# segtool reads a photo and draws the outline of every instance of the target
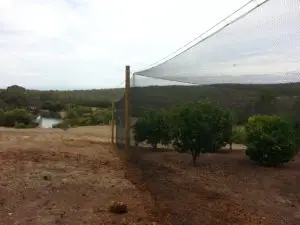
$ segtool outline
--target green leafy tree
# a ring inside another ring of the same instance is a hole
[[[5,117],[4,110],[0,109],[0,126],[4,126],[5,124]]]
[[[112,111],[107,109],[97,109],[93,111],[91,115],[92,117],[91,119],[93,124],[95,125],[98,124],[109,124],[110,121],[112,117]]]
[[[25,109],[15,109],[13,110],[5,111],[4,114],[4,126],[9,127],[14,127],[16,123],[23,124],[27,126],[31,126],[29,125],[33,124],[34,118],[34,116]]]
[[[30,105],[29,103],[28,94],[25,88],[15,85],[9,87],[0,95],[2,95],[1,97],[5,103],[10,107],[8,108],[25,108],[29,106]]]
[[[0,95],[0,109],[4,109],[7,108],[7,104],[5,103],[3,99],[1,99],[1,92]]]
[[[259,99],[254,103],[253,108],[254,106],[252,115],[255,114],[271,115],[276,113],[276,99],[274,95],[271,91],[267,90],[264,90],[263,92],[262,90],[259,96]]]
[[[78,119],[79,117],[78,113],[74,109],[70,108],[67,112],[65,117],[68,119]]]
[[[300,116],[299,118],[300,112],[300,98],[298,97],[295,101],[293,106],[292,109],[292,113],[291,120],[294,125],[294,127],[296,134],[296,142],[298,152],[300,149]]]
[[[294,128],[296,136],[296,146],[298,153],[300,150],[300,122],[294,124]]]
[[[230,150],[232,150],[233,135],[234,135],[233,131],[233,126],[236,120],[234,115],[231,111],[224,109],[220,110],[218,114],[216,114],[216,120],[217,124],[215,125],[217,133],[220,134],[215,136],[215,142],[214,140],[215,145],[213,145],[212,152],[218,151],[221,147],[223,147],[227,144],[231,145],[230,146]]]
[[[167,118],[167,114],[168,115],[166,111],[156,111],[150,110],[145,113],[143,117],[139,118],[133,126],[133,130],[134,138],[136,145],[141,142],[145,141],[152,146],[153,149],[156,149],[158,144],[167,145],[170,141],[170,136]]]
[[[249,118],[246,127],[247,134],[246,145],[247,146],[246,155],[252,160],[262,165],[267,166],[275,166],[289,162],[294,157],[296,153],[295,140],[295,133],[291,124],[285,120],[277,116],[254,116]]]
[[[197,102],[193,103],[188,103],[181,106],[177,107],[172,110],[172,136],[174,147],[178,150],[182,152],[191,152],[194,165],[198,156],[202,153],[213,152],[221,146],[226,140],[226,133],[229,129],[231,125],[232,128],[231,120],[228,111],[224,110],[209,103],[202,103]]]
[[[64,106],[59,102],[57,101],[53,101],[47,100],[44,102],[43,103],[41,107],[44,109],[46,109],[54,112],[58,112],[62,110],[63,110]]]
[[[146,141],[148,132],[148,122],[145,117],[142,117],[138,119],[133,126],[133,133],[134,137],[135,145],[138,146],[138,144],[143,142]]]

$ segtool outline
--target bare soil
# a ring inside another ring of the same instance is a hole
[[[66,225],[117,224],[152,224],[154,220],[147,211],[148,200],[147,194],[138,191],[133,184],[124,177],[125,166],[119,158],[111,145],[102,142],[106,137],[103,132],[111,129],[106,127],[75,128],[65,131],[53,129],[41,129],[19,130],[1,128],[0,133],[0,225],[45,225],[62,224]],[[119,215],[108,212],[111,201],[121,201],[128,205],[128,213]]]
[[[123,224],[150,225],[154,224],[191,225],[296,225],[300,225],[300,155],[293,161],[284,166],[276,168],[266,168],[255,165],[246,158],[243,150],[234,149],[232,153],[225,149],[221,153],[201,155],[196,167],[191,166],[191,156],[165,150],[159,150],[155,152],[140,148],[134,148],[127,152],[123,149],[118,149],[108,143],[110,135],[110,127],[82,127],[65,131],[54,129],[40,129],[18,130],[0,128],[0,224],[7,225],[19,224],[38,225],[62,224],[66,225],[93,224]],[[128,205],[128,213],[119,215],[108,212],[110,201],[121,201]]]
[[[259,224],[268,225],[300,225],[300,154],[296,157],[294,161],[284,166],[276,168],[270,168],[260,167],[249,161],[242,149],[230,151],[224,150],[219,153],[200,156],[197,167],[192,167],[190,155],[161,150],[161,152],[155,152],[139,148],[130,150],[135,155],[131,159],[132,167],[138,168],[140,178],[134,182],[137,173],[127,173],[127,178],[143,190],[150,192],[155,206],[155,215],[160,218],[161,224],[184,225],[255,225]],[[138,185],[143,181],[143,186]]]

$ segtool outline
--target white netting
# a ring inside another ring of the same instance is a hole
[[[239,11],[239,17],[233,21],[229,22],[227,26],[222,27],[213,33],[206,34],[201,41],[174,57],[156,66],[134,73],[137,75],[174,81],[197,84],[238,83],[275,83],[296,82],[300,81],[300,0],[270,0],[261,2],[254,8],[248,9],[245,13],[245,8]]]

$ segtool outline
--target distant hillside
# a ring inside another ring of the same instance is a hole
[[[210,101],[219,105],[230,108],[236,112],[242,120],[246,119],[249,115],[256,114],[276,114],[290,118],[298,117],[300,110],[300,83],[293,83],[289,84],[263,85],[250,85],[230,84],[199,86],[167,86],[139,87],[131,89],[131,98],[132,114],[138,115],[145,108],[151,108],[156,109],[169,107],[173,105],[183,103],[188,101],[203,100]],[[122,101],[118,105],[122,106]]]
[[[120,99],[123,95],[124,92],[123,89],[115,89],[83,90],[61,91],[50,91],[28,90],[22,87],[14,85],[9,87],[6,89],[0,89],[0,108],[12,107],[13,108],[24,107],[49,108],[58,108],[56,111],[62,108],[68,104],[73,104],[92,107],[111,107],[111,102]]]
[[[227,105],[231,105],[235,102],[243,101],[252,99],[253,100],[262,94],[266,94],[271,95],[277,98],[285,98],[287,97],[292,99],[295,97],[300,96],[300,83],[292,83],[290,84],[262,85],[253,85],[231,84],[214,85],[200,86],[162,86],[142,87],[138,87],[131,89],[131,93],[132,101],[136,102],[139,104],[145,104],[162,105],[160,106],[188,101],[199,100],[203,100],[205,99]]]
[[[260,113],[277,114],[292,118],[300,116],[300,83],[292,83],[290,84],[256,85],[228,84],[201,86],[161,86],[141,87],[131,88],[130,92],[131,100],[132,114],[139,114],[143,108],[152,108],[156,109],[169,107],[176,104],[197,100],[205,100],[213,102],[217,104],[231,108],[244,118],[251,114]],[[5,89],[0,90],[0,108],[11,107],[23,107],[32,106],[38,108],[49,108],[55,111],[59,110],[68,104],[74,104],[92,107],[111,107],[111,102],[122,98],[124,94],[124,89],[104,89],[61,91],[49,91],[27,90],[18,86],[12,86]],[[124,105],[122,101],[118,101],[117,107],[122,108]]]

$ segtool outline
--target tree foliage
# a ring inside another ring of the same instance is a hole
[[[248,117],[258,114],[278,115],[289,119],[294,122],[297,122],[300,111],[300,83],[292,83],[290,84],[260,85],[224,84],[201,86],[163,86],[135,87],[131,94],[134,101],[132,111],[133,116],[138,117],[142,116],[142,110],[139,108],[150,108],[154,109],[169,108],[176,104],[181,104],[192,101],[209,101],[220,106],[228,108],[236,112],[237,123],[242,124],[247,122]],[[118,89],[102,89],[59,91],[53,90],[44,91],[34,90],[29,90],[19,86],[14,85],[0,91],[0,108],[4,109],[25,108],[37,114],[40,109],[46,109],[52,111],[60,111],[68,109],[69,104],[89,107],[110,108],[111,102],[121,97],[124,91],[122,88]]]
[[[156,148],[158,144],[166,145],[171,143],[177,151],[184,152],[189,152],[192,154],[194,163],[196,162],[196,158],[202,153],[211,152],[215,152],[228,142],[232,133],[233,118],[231,113],[227,110],[217,107],[209,103],[204,103],[194,102],[175,107],[169,110],[152,111],[147,111],[143,116],[138,119],[133,127],[134,138],[136,143],[145,142],[152,145],[153,148]]]
[[[197,102],[193,103],[188,103],[173,110],[172,131],[172,138],[175,148],[181,151],[186,151],[191,152],[194,164],[197,158],[201,153],[214,152],[218,150],[229,141],[233,124],[232,116],[229,111],[228,111],[209,103],[200,103]]]
[[[275,166],[289,162],[296,154],[295,137],[295,132],[293,128],[290,123],[283,119],[277,116],[254,116],[250,117],[246,126],[247,135],[246,144],[247,147],[246,154],[252,160],[262,165],[267,166]]]
[[[146,143],[151,145],[154,149],[156,149],[158,144],[167,145],[170,141],[170,137],[167,117],[168,115],[166,111],[160,110],[162,111],[158,111],[148,110],[150,111],[146,111],[143,117],[139,118],[134,125],[133,128],[134,139],[137,145],[142,142],[146,141]]]
[[[114,89],[92,90],[52,91],[29,90],[17,85],[14,85],[1,90],[0,91],[0,107],[4,109],[22,108],[26,108],[45,109],[56,112],[66,109],[69,104],[79,105],[89,107],[94,107],[109,108],[111,105],[111,101],[116,99],[123,94],[123,89]]]
[[[53,101],[47,100],[43,102],[42,103],[41,108],[44,109],[55,112],[58,112],[64,110],[64,106],[61,102],[57,101]]]
[[[5,110],[0,110],[0,126],[9,127],[23,128],[28,127],[34,127],[38,125],[34,122],[34,116],[29,112],[25,109],[13,109],[15,110],[11,110],[3,111]]]
[[[54,128],[76,127],[79,126],[89,126],[98,125],[109,124],[111,120],[112,116],[112,112],[111,109],[94,109],[87,107],[80,106],[76,106],[72,105],[74,106],[69,106],[68,111],[67,109],[66,114],[61,123],[54,126]]]

